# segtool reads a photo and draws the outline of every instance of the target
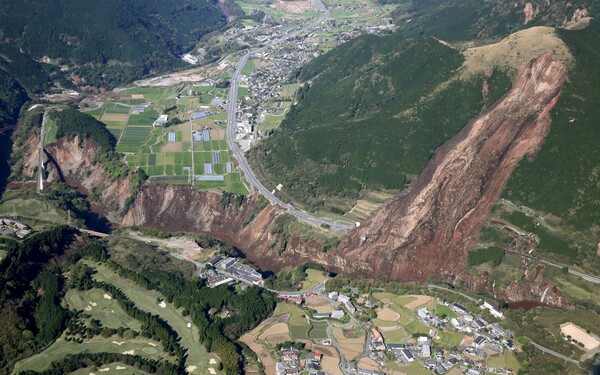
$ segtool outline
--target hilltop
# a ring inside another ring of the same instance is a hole
[[[0,32],[4,39],[0,46],[1,55],[0,64],[18,79],[25,86],[32,86],[32,91],[46,89],[51,78],[68,88],[74,85],[89,85],[99,87],[112,87],[150,74],[154,74],[185,65],[179,57],[193,48],[202,36],[224,25],[226,19],[213,2],[207,0],[185,1],[150,1],[130,0],[122,1],[112,0],[99,2],[66,0],[32,1],[17,0],[0,4]]]

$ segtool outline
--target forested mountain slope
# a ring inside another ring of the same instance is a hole
[[[312,61],[300,73],[298,78],[304,85],[297,95],[298,103],[291,110],[279,129],[252,152],[251,159],[273,187],[282,182],[287,198],[318,207],[331,196],[342,198],[342,204],[332,210],[349,210],[362,191],[374,189],[403,189],[422,169],[434,150],[457,133],[466,123],[484,108],[497,100],[509,87],[510,81],[506,73],[500,70],[458,77],[457,72],[465,60],[460,52],[431,38],[408,39],[399,35],[378,37],[369,35],[357,38]]]
[[[560,99],[552,114],[554,122],[544,143],[535,158],[523,160],[510,180],[504,193],[505,197],[519,203],[558,217],[563,223],[581,230],[595,232],[596,243],[599,235],[596,229],[600,223],[600,129],[598,121],[600,117],[600,90],[600,67],[598,63],[600,59],[600,22],[594,20],[587,28],[580,30],[558,30],[558,34],[567,44],[575,58],[575,62],[569,73],[570,78],[563,91]]]
[[[600,2],[595,0],[556,1],[534,0],[500,1],[494,0],[377,0],[382,4],[397,4],[398,6],[392,15],[402,34],[432,36],[452,42],[504,37],[511,33],[527,27],[538,25],[555,26],[562,26],[567,22],[589,14],[594,16],[600,8]]]
[[[177,57],[192,48],[199,38],[225,24],[224,17],[212,1],[205,0],[167,1],[149,0],[109,0],[100,2],[65,0],[19,0],[0,2],[0,32],[4,43],[19,49],[36,60],[47,60],[56,65],[71,67],[70,73],[85,79],[85,83],[97,86],[113,86],[152,72],[163,71],[183,64]],[[4,60],[11,61],[2,53]]]

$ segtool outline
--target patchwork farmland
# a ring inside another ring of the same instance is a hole
[[[143,169],[152,181],[165,183],[180,184],[193,183],[197,189],[207,189],[224,190],[236,193],[248,193],[231,157],[225,138],[226,120],[223,104],[228,90],[215,88],[207,84],[199,86],[185,85],[176,87],[162,88],[139,87],[121,91],[100,107],[86,112],[106,124],[107,128],[117,139],[116,151],[126,154],[125,160],[132,169],[139,168]],[[167,115],[168,123],[162,124],[156,120],[162,115]]]

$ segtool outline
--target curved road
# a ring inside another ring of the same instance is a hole
[[[317,6],[323,10],[321,17],[312,23],[294,32],[281,37],[270,42],[265,46],[249,51],[243,55],[238,63],[231,79],[231,83],[228,101],[227,143],[246,178],[252,191],[256,189],[273,204],[286,208],[289,214],[294,216],[300,221],[315,226],[326,225],[335,231],[346,231],[355,227],[354,223],[345,222],[316,217],[308,213],[283,202],[259,181],[249,164],[244,154],[235,141],[235,126],[237,118],[236,113],[238,101],[237,98],[238,88],[241,72],[249,58],[254,54],[268,49],[288,39],[306,32],[315,27],[329,17],[329,11],[320,0],[314,0]]]

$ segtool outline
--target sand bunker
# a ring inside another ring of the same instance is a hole
[[[162,308],[166,308],[167,306],[165,302],[166,301],[161,301],[159,304],[160,307]]]
[[[127,369],[127,367],[121,366],[116,366],[116,370],[122,370]]]
[[[209,360],[209,364],[214,365],[212,364],[217,364],[217,361],[213,358],[212,358]]]
[[[191,323],[187,323],[187,328],[191,328],[192,326],[192,324]]]
[[[142,94],[132,94],[131,97],[133,99],[145,99],[144,95]]]
[[[121,353],[124,355],[135,355],[135,350],[128,350],[130,351],[125,351]]]
[[[83,309],[86,311],[91,311],[92,309],[92,307],[88,305],[89,306],[87,306]]]
[[[103,296],[104,299],[110,300],[113,298],[108,294],[106,292]]]
[[[113,344],[120,346],[126,342],[124,342],[112,341]]]
[[[158,345],[154,343],[148,343],[148,345],[155,347]]]
[[[110,371],[110,368],[103,368],[98,370],[100,372],[106,372]]]
[[[188,366],[186,369],[187,372],[190,373],[196,370],[197,368],[197,366],[191,365],[192,366]]]
[[[386,307],[377,313],[377,318],[383,321],[395,322],[396,321],[400,318],[400,315],[396,312],[390,308]]]
[[[208,370],[211,375],[215,375],[216,373],[215,369],[213,368],[208,368]]]

